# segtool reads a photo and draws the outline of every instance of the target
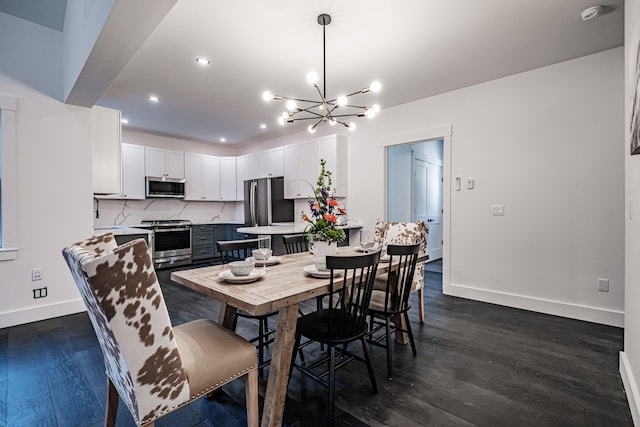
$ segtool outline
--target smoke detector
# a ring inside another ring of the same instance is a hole
[[[584,9],[581,13],[580,16],[583,21],[587,21],[595,18],[602,14],[603,8],[602,6],[598,5]]]

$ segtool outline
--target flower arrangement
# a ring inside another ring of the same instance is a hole
[[[338,202],[331,196],[331,187],[332,183],[331,172],[326,170],[326,160],[320,159],[321,171],[317,181],[317,186],[314,190],[314,197],[308,200],[311,213],[311,217],[301,211],[301,216],[302,220],[308,222],[305,232],[307,233],[309,240],[315,241],[336,242],[343,241],[346,237],[345,232],[337,227],[338,216],[342,215],[346,215],[346,211],[340,207]]]

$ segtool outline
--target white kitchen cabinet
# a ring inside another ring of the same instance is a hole
[[[122,143],[122,184],[123,190],[121,196],[122,199],[145,199],[145,147],[137,145]]]
[[[235,157],[220,157],[220,200],[227,201],[233,201],[237,200],[237,166]]]
[[[181,179],[185,179],[184,157],[184,153],[179,151],[171,150],[167,150],[160,148],[150,147],[146,147],[145,154],[146,161],[145,166],[146,176],[163,177]]]
[[[261,153],[254,153],[246,155],[247,161],[247,179],[254,179],[262,177],[260,164],[261,160]]]
[[[237,176],[236,185],[236,192],[237,200],[244,200],[244,181],[249,179],[249,157],[246,155],[236,157],[236,178]]]
[[[98,198],[105,199],[131,199],[138,200],[145,199],[145,147],[131,144],[123,143],[121,146],[122,160],[121,164],[122,176],[122,192],[117,194],[101,195],[97,195]]]
[[[122,192],[121,147],[121,115],[120,111],[103,107],[95,106],[91,109],[92,125],[92,189],[94,194],[118,194]]]
[[[317,142],[313,140],[304,143],[288,145],[284,147],[283,152],[284,164],[285,198],[292,199],[313,197],[317,179],[319,172],[319,160],[317,160]]]
[[[185,200],[217,201],[220,200],[220,159],[217,157],[191,153],[185,153]]]
[[[331,135],[317,139],[317,154],[318,174],[320,170],[320,159],[325,159],[326,163],[326,169],[332,173],[332,189],[335,190],[335,197],[347,197],[348,187],[348,157],[347,137],[343,135]]]
[[[284,163],[283,154],[283,147],[277,147],[272,149],[260,152],[259,155],[259,163],[260,177],[272,177],[283,176],[284,172],[283,163]]]

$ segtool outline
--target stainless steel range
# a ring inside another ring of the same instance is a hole
[[[151,226],[154,235],[152,249],[152,255],[154,262],[156,268],[161,268],[191,264],[192,245],[191,232],[192,223],[187,220],[146,220],[141,223]]]

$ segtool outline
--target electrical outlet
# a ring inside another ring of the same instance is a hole
[[[47,297],[48,293],[47,292],[47,287],[42,287],[44,288],[37,288],[33,289],[33,298],[36,299]]]
[[[598,279],[598,291],[605,292],[609,292],[609,280],[607,279]]]
[[[504,216],[504,205],[493,205],[492,208],[492,215],[495,216]]]
[[[42,273],[42,268],[33,268],[32,271],[32,281],[37,281],[42,280],[42,276],[43,272]]]

